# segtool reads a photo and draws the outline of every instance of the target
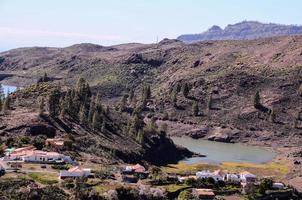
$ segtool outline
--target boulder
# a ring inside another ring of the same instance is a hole
[[[223,142],[230,143],[232,140],[234,135],[238,134],[240,130],[229,128],[216,127],[211,130],[210,129],[210,133],[207,137],[208,140],[212,141]]]
[[[186,135],[194,139],[198,139],[203,138],[208,134],[208,129],[209,131],[208,127],[203,127],[199,128],[193,129],[185,133],[185,135]]]

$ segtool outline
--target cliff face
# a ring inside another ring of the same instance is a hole
[[[288,25],[283,25],[270,23],[268,24],[252,21],[244,21],[236,24],[229,25],[224,29],[222,29],[218,26],[213,26],[208,30],[202,33],[198,34],[185,34],[178,37],[177,39],[187,43],[210,40],[239,40],[252,39],[272,37],[276,36],[280,36],[297,35],[302,34],[302,26]]]

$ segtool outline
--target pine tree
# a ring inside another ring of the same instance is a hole
[[[139,113],[135,113],[133,117],[130,125],[130,132],[133,134],[137,134],[139,130],[140,130],[144,127],[144,123],[142,119],[141,118]]]
[[[39,104],[39,116],[42,116],[44,114],[45,108],[44,110],[45,104],[45,102],[44,97],[41,97]]]
[[[182,88],[180,83],[178,81],[177,84],[175,86],[174,90],[177,94],[178,93],[180,92]]]
[[[132,103],[134,96],[134,91],[131,87],[129,94],[129,103]]]
[[[193,116],[198,116],[199,112],[199,109],[198,104],[195,100],[192,105],[192,110]]]
[[[48,77],[46,72],[45,71],[43,78],[42,77],[42,82],[47,82],[48,81]]]
[[[257,91],[254,96],[254,101],[253,99],[254,106],[257,110],[260,106],[261,108],[261,102],[260,93],[261,92]]]
[[[0,84],[0,111],[2,111],[3,105],[3,100],[4,96],[3,89],[1,83]]]
[[[269,119],[272,123],[275,123],[276,121],[276,114],[274,109],[271,109]]]
[[[174,107],[177,107],[177,94],[178,93],[174,92],[172,94],[172,102]]]
[[[104,133],[106,129],[106,121],[104,119],[101,126],[101,131]]]
[[[96,98],[91,98],[89,107],[88,116],[88,123],[91,124],[92,122],[93,115],[95,110],[95,101],[94,103],[95,99]]]
[[[51,93],[48,98],[48,104],[49,112],[50,116],[55,118],[56,117],[59,115],[61,110],[60,107],[61,92],[57,89],[54,89]]]
[[[212,109],[213,99],[212,100],[212,95],[211,93],[208,99],[208,103],[207,104],[208,110],[211,110]]]
[[[4,90],[1,83],[0,84],[0,99],[3,100],[5,96],[4,94]]]
[[[87,99],[91,97],[91,92],[89,84],[88,84],[84,78],[79,78],[79,79],[76,86],[76,90],[79,100],[82,103],[86,103],[84,102],[88,100]]]
[[[145,83],[142,89],[142,99],[143,105],[146,105],[147,101],[151,98],[151,90],[150,85],[147,85]]]
[[[302,110],[298,111],[296,118],[298,120],[302,121]]]
[[[140,144],[143,144],[144,140],[144,134],[143,130],[139,130],[137,134],[136,139]]]
[[[68,114],[68,104],[67,100],[66,102],[67,98],[68,91],[67,91],[64,96],[61,96],[60,101],[60,114],[59,114],[61,118],[65,118],[65,115]]]
[[[183,87],[183,93],[184,97],[186,97],[187,98],[189,93],[189,89],[190,90],[188,85],[186,82]]]
[[[108,117],[110,113],[110,108],[107,104],[106,109],[106,116]]]
[[[156,123],[156,120],[153,116],[151,119],[150,125],[151,129],[156,130],[158,129],[158,127]]]
[[[87,119],[87,110],[85,106],[86,105],[82,105],[79,112],[79,118],[80,122],[82,125],[86,125],[88,120]]]
[[[98,111],[96,110],[93,114],[92,121],[92,125],[91,125],[94,130],[98,130],[100,126],[100,117]]]
[[[150,85],[147,85],[145,90],[147,91],[145,91],[146,95],[145,93],[146,99],[150,99],[151,97],[151,90]]]
[[[301,120],[302,122],[302,111],[298,111],[298,112],[294,120],[293,127],[295,128],[299,128],[299,124]]]
[[[122,113],[125,109],[127,100],[127,95],[124,95],[121,100],[120,106],[120,110]]]
[[[10,96],[7,96],[4,100],[4,102],[2,108],[3,113],[7,114],[8,110],[10,110]]]

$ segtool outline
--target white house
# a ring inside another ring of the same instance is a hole
[[[74,167],[73,167],[68,170],[66,170],[60,171],[59,177],[60,179],[69,178],[83,177],[87,177],[91,175],[91,169],[87,168],[82,168],[78,166]]]
[[[16,161],[31,162],[50,163],[57,163],[64,162],[71,163],[73,162],[71,158],[62,154],[60,154],[56,152],[49,152],[37,150],[33,147],[23,147],[25,148],[20,148],[13,151],[14,152],[7,153],[3,159],[5,161]]]
[[[137,165],[130,166],[126,166],[124,172],[128,172],[139,173],[144,173],[146,171],[145,167],[139,164],[135,164]]]
[[[285,187],[286,186],[282,183],[275,182],[274,184],[273,182],[272,188],[275,189],[284,189]]]
[[[52,162],[56,163],[63,162],[71,163],[72,161],[72,159],[68,156],[63,155],[56,152],[52,152],[38,151],[32,151],[32,152],[23,156],[22,159],[25,162]]]
[[[208,170],[202,170],[204,171],[200,171],[196,173],[196,175],[197,179],[208,178],[212,178],[216,181],[223,181],[223,177],[220,175],[219,171],[211,172]]]
[[[198,178],[195,176],[186,176],[184,177],[179,177],[177,178],[180,183],[184,183],[185,182],[189,179],[194,179],[195,180]]]
[[[231,174],[229,173],[224,176],[224,180],[230,183],[240,183],[241,179],[240,181],[240,175],[235,174]]]
[[[193,188],[192,191],[192,195],[196,198],[194,199],[198,199],[211,200],[215,198],[215,194],[212,189],[201,189]]]
[[[245,171],[240,173],[240,178],[241,182],[246,183],[252,183],[256,182],[257,178],[256,175],[249,173],[251,172]]]

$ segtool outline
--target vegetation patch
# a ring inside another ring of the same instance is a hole
[[[40,173],[36,172],[34,173],[28,173],[27,175],[34,180],[40,183],[50,185],[58,183],[58,178],[57,174],[53,173],[52,174],[48,173]]]
[[[289,171],[288,166],[283,162],[272,162],[263,164],[243,163],[223,162],[221,166],[223,168],[232,171],[237,172],[245,170],[249,171],[257,175],[266,176],[276,176],[278,177],[286,175]]]
[[[110,190],[114,190],[122,185],[118,184],[100,184],[98,185],[97,185],[93,187],[97,193],[101,194]]]
[[[198,171],[208,169],[208,170],[212,170],[221,169],[221,167],[217,165],[213,165],[205,163],[191,164],[187,164],[183,162],[179,162],[178,164],[173,164],[167,165],[163,167],[162,166],[162,171],[167,173],[174,174],[192,174],[197,172]]]
[[[257,175],[266,176],[274,176],[281,177],[285,175],[289,172],[289,169],[285,162],[272,162],[263,164],[243,163],[227,162],[223,162],[219,165],[216,165],[204,163],[191,164],[187,164],[183,162],[181,162],[177,164],[172,164],[162,167],[163,172],[173,174],[194,174],[198,171],[205,170],[211,170],[211,171],[219,169],[224,169],[228,170],[232,172],[238,172],[247,170],[248,171]]]
[[[159,186],[163,188],[168,192],[176,192],[176,191],[190,187],[191,186],[189,186],[186,184],[167,184],[169,185]]]

